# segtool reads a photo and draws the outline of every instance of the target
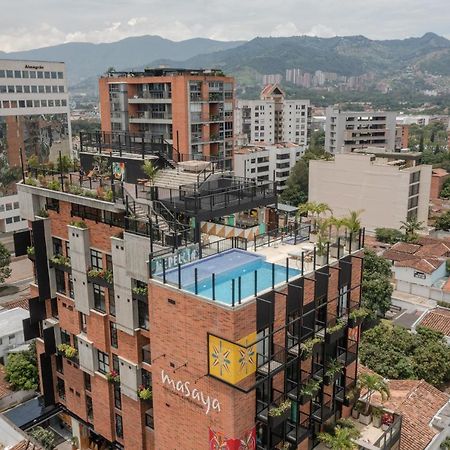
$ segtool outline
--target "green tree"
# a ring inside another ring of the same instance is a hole
[[[33,342],[27,351],[16,353],[12,353],[8,355],[7,362],[5,369],[6,379],[12,385],[14,389],[21,390],[35,390],[38,386],[38,374],[36,352],[35,345]]]
[[[427,329],[421,328],[414,334],[403,328],[389,323],[383,323],[363,333],[359,354],[361,362],[374,371],[384,377],[392,379],[423,379],[433,385],[439,387],[450,381],[450,350],[441,334]]]
[[[448,211],[436,219],[435,224],[435,226],[436,230],[440,230],[449,231],[450,229],[450,211]]]
[[[57,164],[57,169],[59,172],[68,173],[73,167],[73,163],[69,156],[65,155],[60,156],[62,157],[58,157]]]
[[[360,217],[363,211],[359,210],[360,211],[350,211],[348,216],[344,219],[344,224],[348,229],[349,233],[351,233],[353,237],[357,236],[361,227],[361,221]]]
[[[40,426],[36,426],[30,433],[31,437],[33,438],[41,444],[45,450],[51,450],[55,448],[54,444],[56,436],[54,432],[49,429],[45,429]]]
[[[447,199],[450,198],[450,178],[447,178],[444,182],[442,188],[440,192],[440,197],[443,198]]]
[[[6,279],[10,277],[11,273],[10,264],[11,260],[11,256],[4,244],[0,243],[0,284],[5,283]]]
[[[368,309],[374,318],[379,314],[384,316],[391,306],[391,298],[393,290],[390,280],[391,276],[391,267],[389,261],[375,254],[375,252],[366,249],[365,251],[362,287],[362,303],[364,307]]]
[[[424,222],[423,221],[419,221],[415,218],[413,218],[407,221],[402,221],[401,224],[402,224],[400,228],[401,229],[405,231],[405,241],[408,242],[413,242],[417,240],[418,236],[417,232],[423,230],[424,226],[423,227]]]

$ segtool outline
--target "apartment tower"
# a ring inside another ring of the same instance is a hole
[[[99,86],[102,132],[107,133],[113,132],[118,133],[143,134],[147,141],[171,143],[179,156],[179,161],[193,159],[216,159],[227,160],[231,165],[233,145],[233,120],[234,78],[225,76],[220,70],[151,69],[147,69],[142,72],[112,72],[100,78]]]

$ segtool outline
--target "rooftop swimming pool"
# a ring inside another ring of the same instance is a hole
[[[232,249],[225,252],[182,266],[180,272],[181,288],[189,292],[196,293],[195,272],[197,272],[197,295],[228,305],[233,305],[233,296],[235,305],[244,299],[255,295],[255,291],[259,293],[290,278],[300,275],[301,271],[293,268],[288,269],[284,266],[268,263],[261,255],[237,249]],[[172,269],[166,272],[166,282],[178,285],[178,269]],[[214,275],[214,287],[213,284],[213,273]]]

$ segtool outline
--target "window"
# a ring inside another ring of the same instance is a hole
[[[65,385],[64,380],[60,379],[62,378],[57,377],[57,392],[59,397],[64,400],[65,398]]]
[[[145,423],[146,427],[151,428],[149,429],[154,429],[154,421],[153,408],[153,404],[150,409],[148,409],[145,413]],[[152,403],[152,400],[151,401]]]
[[[84,382],[84,386],[87,391],[91,391],[91,377],[88,373],[84,372],[83,371]]]
[[[74,287],[72,274],[68,274],[69,293],[70,298],[73,299],[74,299]]]
[[[144,369],[141,369],[141,384],[146,388],[152,389],[152,377],[151,373]]]
[[[88,420],[92,422],[94,418],[93,411],[93,406],[92,399],[91,397],[86,395],[86,411]]]
[[[105,374],[110,371],[109,370],[109,358],[108,354],[105,353],[98,350],[97,351],[98,367],[98,371],[101,373]]]
[[[63,79],[63,72],[57,72],[58,79]]]
[[[114,322],[110,322],[110,334],[111,346],[115,348],[118,348],[118,336],[116,324]]]
[[[420,181],[420,171],[419,171],[412,173],[410,176],[410,184],[412,184]]]
[[[99,311],[105,313],[106,313],[105,296],[105,289],[102,287],[94,283],[93,285],[94,301],[94,308]]]
[[[55,358],[56,367],[56,371],[62,374],[63,374],[63,359],[61,355],[56,355]]]
[[[87,319],[86,315],[80,312],[79,314],[81,330],[82,332],[87,333]]]
[[[53,237],[52,239],[53,245],[53,251],[55,255],[61,255],[63,254],[62,247],[62,240],[58,238]]]
[[[139,298],[137,302],[138,306],[138,324],[140,328],[147,330],[149,330],[149,313],[148,300],[146,296],[145,299],[143,299]]]
[[[115,297],[114,289],[113,288],[109,288],[108,291],[109,309],[109,314],[114,317],[116,316]]]
[[[96,250],[91,249],[90,253],[91,263],[91,268],[93,269],[102,270],[103,268],[102,253]]]
[[[117,438],[123,438],[123,427],[122,418],[120,415],[116,414],[115,417],[115,426],[116,434]]]
[[[57,269],[55,269],[56,288],[57,292],[58,292],[65,295],[66,294],[65,277],[64,271]]]
[[[60,329],[61,342],[62,344],[66,344],[71,345],[70,336],[70,334],[65,331],[66,330]]]
[[[113,271],[112,255],[106,254],[106,266],[107,270]]]
[[[22,78],[29,78],[29,72],[27,71],[22,71]]]
[[[120,368],[119,359],[117,355],[113,354],[112,357],[112,367],[115,372],[120,373]]]
[[[51,311],[52,317],[57,318],[59,317],[58,312],[58,307],[57,298],[52,298],[50,302],[51,307]]]
[[[122,406],[121,397],[120,383],[114,383],[114,400],[115,408],[120,410]]]
[[[7,218],[6,219],[6,223],[8,224],[12,224],[13,221],[11,217]]]

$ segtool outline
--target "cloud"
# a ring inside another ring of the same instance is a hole
[[[418,36],[430,31],[449,37],[450,10],[447,0],[350,0],[282,0],[229,0],[225,2],[217,0],[142,0],[79,0],[75,2],[50,0],[39,0],[39,8],[36,8],[36,0],[4,1],[2,8],[2,28],[0,32],[0,51],[15,51],[74,41],[101,43],[114,41],[131,36],[147,34],[157,35],[174,40],[181,40],[196,37],[205,37],[226,40],[251,39],[256,36],[272,36],[309,35],[327,37],[338,35],[362,34],[373,39],[399,38]]]

